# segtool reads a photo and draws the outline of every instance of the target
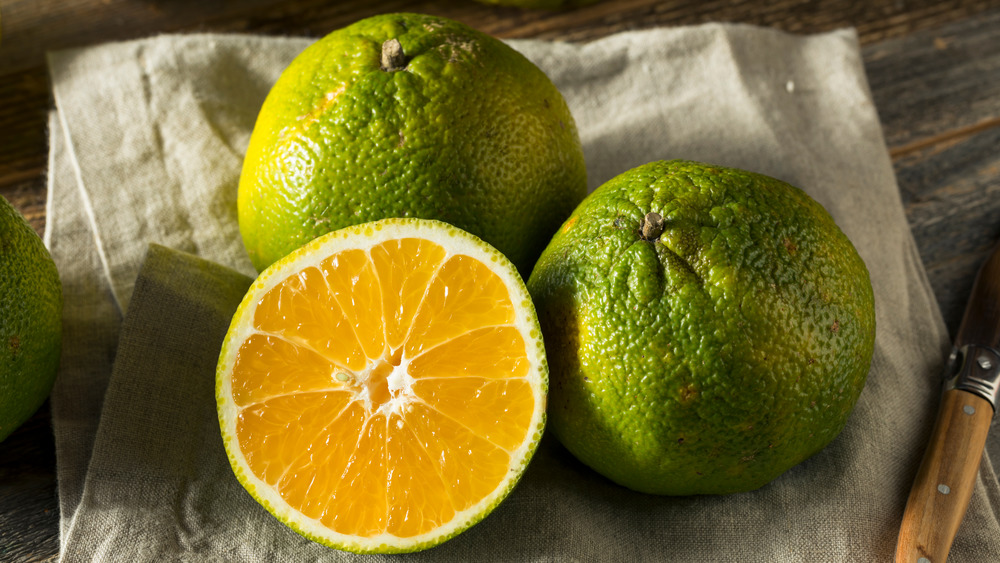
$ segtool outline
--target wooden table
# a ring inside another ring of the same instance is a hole
[[[40,234],[45,224],[47,139],[46,116],[52,100],[43,54],[49,50],[168,32],[213,31],[316,36],[378,12],[411,11],[448,16],[500,37],[584,41],[625,30],[726,21],[774,27],[796,33],[815,33],[852,25],[859,32],[869,81],[895,167],[903,203],[930,280],[950,331],[957,329],[977,266],[1000,234],[1000,0],[927,0],[805,1],[606,0],[585,8],[563,11],[531,11],[482,5],[470,1],[270,0],[203,0],[194,3],[163,0],[3,0],[0,4],[0,193],[18,208]],[[32,419],[0,445],[0,561],[55,561],[58,550],[58,506],[52,433],[47,403]]]

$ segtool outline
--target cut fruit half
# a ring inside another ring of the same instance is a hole
[[[533,304],[516,270],[502,254],[472,235],[442,222],[411,219],[389,219],[336,231],[320,237],[267,268],[251,286],[235,314],[220,354],[216,383],[217,407],[226,451],[237,478],[256,500],[281,521],[309,539],[339,549],[357,552],[408,552],[435,546],[481,520],[513,489],[534,451],[543,432],[548,370]]]

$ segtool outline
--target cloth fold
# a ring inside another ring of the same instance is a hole
[[[746,25],[712,25],[627,32],[582,45],[525,40],[509,42],[546,72],[565,96],[582,136],[591,188],[636,165],[658,159],[683,158],[754,170],[800,186],[828,209],[868,264],[876,296],[877,340],[869,381],[844,431],[829,447],[756,492],[718,497],[654,497],[619,488],[583,466],[547,434],[519,486],[490,516],[463,534],[430,551],[391,559],[442,561],[870,561],[891,559],[905,500],[934,418],[939,392],[935,383],[950,343],[907,224],[853,30],[803,37]],[[337,552],[303,539],[270,516],[242,489],[228,467],[214,414],[214,369],[219,343],[253,270],[241,244],[235,216],[236,188],[242,157],[258,110],[271,84],[310,40],[232,35],[166,36],[50,54],[49,58],[56,108],[50,120],[49,204],[46,239],[63,279],[66,303],[63,363],[52,397],[61,515],[62,560],[342,561],[390,559]],[[1000,558],[1000,493],[989,457],[985,457],[970,507],[949,560],[958,563]]]

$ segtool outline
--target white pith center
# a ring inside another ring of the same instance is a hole
[[[415,396],[412,389],[415,380],[408,372],[409,360],[400,353],[392,354],[388,351],[382,358],[369,362],[363,371],[355,373],[341,369],[334,373],[335,379],[350,386],[354,393],[354,400],[361,401],[364,406],[368,417],[381,414],[387,417],[393,414],[400,415],[405,411],[408,404],[412,402]],[[398,363],[394,365],[393,355],[399,356]]]
[[[401,414],[406,406],[412,401],[413,397],[412,386],[415,380],[408,374],[408,360],[402,360],[400,365],[394,366],[392,370],[386,379],[387,383],[387,387],[390,393],[390,400],[381,405],[380,410],[387,416],[391,414]]]

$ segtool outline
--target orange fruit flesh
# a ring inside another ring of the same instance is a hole
[[[528,437],[535,408],[525,342],[514,323],[516,313],[505,283],[480,261],[463,255],[448,256],[443,247],[422,239],[401,239],[378,244],[368,250],[343,250],[277,284],[258,301],[254,315],[254,332],[241,345],[231,374],[233,399],[239,411],[235,435],[251,471],[276,491],[291,507],[340,534],[369,537],[386,534],[408,538],[434,530],[497,489],[510,469],[511,455]]]

